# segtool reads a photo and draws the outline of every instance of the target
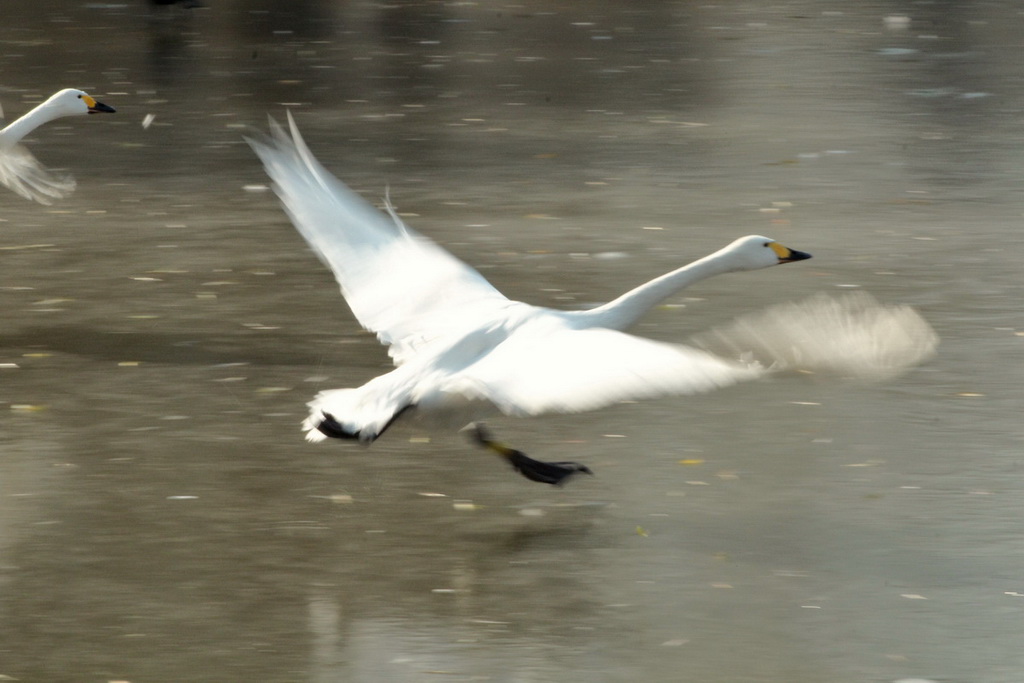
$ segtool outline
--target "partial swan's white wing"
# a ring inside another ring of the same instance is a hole
[[[554,412],[572,413],[596,409],[623,401],[705,392],[764,376],[761,366],[729,362],[701,350],[649,340],[612,330],[599,328],[576,330],[561,327],[536,333],[518,332],[481,360],[446,382],[445,392],[473,400],[491,401],[503,414],[528,416]]]
[[[29,151],[21,145],[14,145],[10,147],[0,147],[0,183],[25,198],[44,204],[51,204],[53,200],[62,198],[74,191],[76,184],[72,178],[57,176],[47,171]]]
[[[731,323],[693,338],[697,345],[720,356],[751,359],[776,369],[802,370],[870,380],[895,376],[926,360],[935,353],[939,339],[930,325],[911,306],[882,304],[864,291],[837,296],[818,294],[802,301],[780,304],[759,312],[742,316]]]
[[[391,346],[390,353],[398,365],[409,358],[419,346],[440,338],[506,305],[509,301],[474,270],[435,244],[405,226],[389,208],[390,216],[382,213],[324,169],[307,148],[289,112],[290,136],[271,120],[272,138],[265,141],[249,139],[249,143],[260,157],[294,225],[317,254],[331,268],[354,315],[364,327],[376,333],[382,342]]]
[[[539,320],[520,329],[483,358],[452,377],[444,388],[450,394],[472,400],[487,400],[506,414],[523,416],[554,412],[577,412],[603,407],[620,401],[705,392],[780,371],[799,370],[837,374],[851,378],[873,380],[895,376],[933,356],[939,340],[931,326],[911,307],[881,304],[864,292],[835,297],[821,294],[800,302],[781,304],[741,318],[694,339],[703,349],[657,342],[602,328],[575,330],[551,320]]]

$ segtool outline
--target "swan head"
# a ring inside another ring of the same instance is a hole
[[[791,249],[770,238],[758,235],[750,235],[736,240],[717,253],[728,262],[731,270],[752,270],[811,258],[811,254]]]
[[[50,97],[44,105],[48,108],[52,108],[59,112],[59,116],[69,116],[99,113],[115,113],[115,109],[98,101],[87,93],[81,90],[68,88],[61,90]]]

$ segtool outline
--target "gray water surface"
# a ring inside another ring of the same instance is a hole
[[[1024,551],[1022,438],[1024,193],[1024,17],[1016,3],[813,2],[700,4],[677,2],[392,3],[207,0],[207,9],[152,11],[142,3],[5,2],[0,30],[0,99],[9,120],[60,87],[80,86],[119,110],[114,116],[52,122],[26,141],[43,162],[77,177],[77,193],[48,208],[0,190],[0,675],[22,681],[531,682],[857,683],[925,679],[947,683],[1018,683],[1024,679]],[[389,367],[385,350],[352,319],[331,277],[292,229],[243,138],[290,110],[323,163],[371,199],[388,193],[408,222],[474,266],[510,297],[563,308],[597,303],[748,233],[766,234],[815,256],[810,262],[705,281],[646,317],[637,333],[673,341],[773,303],[855,288],[918,308],[943,338],[938,357],[902,377],[872,385],[792,375],[699,397],[625,405],[591,414],[491,423],[502,439],[540,458],[585,461],[597,474],[558,490],[528,482],[456,435],[400,424],[372,446],[304,443],[298,424],[316,390],[361,384]]]

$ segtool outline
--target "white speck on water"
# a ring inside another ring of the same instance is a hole
[[[911,17],[903,15],[888,15],[883,18],[883,23],[885,27],[894,30],[905,29],[911,24]]]
[[[952,95],[954,91],[949,88],[923,88],[919,89],[908,90],[906,94],[917,97],[930,98],[937,98]]]

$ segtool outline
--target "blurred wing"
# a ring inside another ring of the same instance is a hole
[[[572,413],[596,409],[622,401],[706,392],[763,376],[764,370],[758,366],[732,363],[696,349],[657,342],[602,328],[579,330],[562,328],[543,334],[517,333],[485,357],[455,377],[446,389],[466,398],[489,401],[506,415],[527,416],[553,412]]]
[[[390,208],[386,216],[324,169],[307,148],[289,112],[290,136],[271,119],[272,138],[264,141],[247,140],[262,161],[295,227],[325,264],[331,268],[354,315],[364,327],[376,333],[381,342],[391,346],[390,353],[398,365],[415,353],[416,349],[508,304],[508,300],[477,272],[441,248],[405,226]]]
[[[864,292],[835,297],[820,294],[800,302],[781,304],[741,318],[693,339],[702,349],[657,342],[602,328],[576,330],[547,321],[522,328],[484,357],[451,379],[445,390],[464,399],[489,401],[506,414],[524,416],[553,412],[581,412],[628,400],[705,392],[780,371],[797,370],[836,374],[851,378],[875,380],[894,376],[932,357],[940,340],[929,324],[912,307],[881,304]]]
[[[865,292],[853,292],[842,296],[816,295],[799,302],[780,304],[759,312],[742,316],[731,323],[693,338],[697,345],[721,357],[749,359],[776,370],[803,370],[871,380],[895,376],[926,360],[935,353],[939,339],[930,325],[913,309],[907,306],[882,304]]]
[[[47,205],[51,204],[53,200],[62,198],[74,191],[76,184],[72,178],[56,176],[47,171],[23,145],[15,145],[9,148],[0,149],[0,183],[25,198]]]

